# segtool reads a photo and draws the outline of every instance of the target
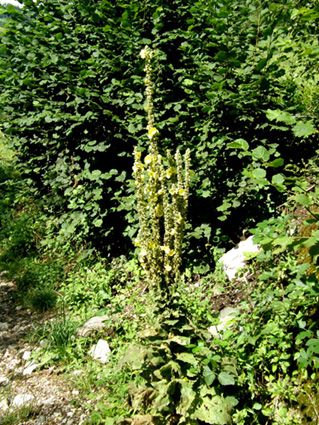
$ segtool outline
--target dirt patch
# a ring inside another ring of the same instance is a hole
[[[38,425],[45,424],[56,425],[60,424],[73,425],[82,424],[89,415],[88,409],[84,407],[83,399],[79,402],[79,392],[59,374],[58,368],[54,366],[43,370],[35,370],[29,375],[24,374],[27,365],[29,353],[33,353],[38,347],[28,342],[25,337],[32,326],[37,324],[42,325],[47,321],[53,319],[54,313],[35,313],[28,309],[17,305],[14,300],[16,289],[14,283],[1,281],[0,286],[0,415],[0,424],[4,424],[5,417],[11,411],[16,395],[28,395],[31,399],[29,413],[26,419],[11,423],[22,425]]]

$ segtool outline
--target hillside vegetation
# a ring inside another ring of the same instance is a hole
[[[1,79],[0,210],[0,269],[17,284],[16,301],[42,312],[55,308],[56,318],[49,337],[44,329],[35,327],[31,339],[41,344],[45,367],[59,364],[64,374],[81,367],[90,386],[80,385],[83,395],[95,390],[97,400],[89,424],[275,424],[319,424],[318,369],[319,365],[318,266],[319,245],[318,132],[319,119],[318,36],[319,7],[307,1],[250,1],[240,0],[200,1],[176,0],[116,2],[88,0],[26,0],[22,10],[9,6],[0,10],[6,18],[0,46]],[[229,282],[218,261],[223,252],[251,233],[262,249],[233,282]],[[109,315],[107,330],[86,340],[75,337],[76,324],[96,315]],[[111,360],[102,368],[89,363],[85,354],[88,346],[104,336],[112,348]],[[232,305],[238,309],[231,326],[213,338],[206,329],[217,324],[220,309]]]

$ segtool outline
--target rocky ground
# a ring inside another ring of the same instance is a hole
[[[73,387],[59,374],[57,367],[41,370],[36,369],[36,364],[29,360],[29,356],[38,348],[29,342],[26,336],[34,324],[41,324],[52,319],[52,314],[35,313],[14,303],[13,295],[16,289],[13,283],[0,281],[0,425],[8,424],[31,425],[53,425],[57,424],[76,425],[82,424],[88,416],[88,410],[84,407],[74,407],[79,405],[77,398],[80,392]],[[27,408],[21,408],[27,404]]]

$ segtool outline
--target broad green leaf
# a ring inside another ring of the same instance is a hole
[[[282,185],[285,181],[285,177],[281,174],[277,174],[273,176],[272,177],[272,183],[276,185]]]
[[[244,149],[242,150],[247,151],[249,148],[249,144],[243,139],[238,139],[228,144],[227,146],[231,148],[240,149]]]
[[[269,159],[270,155],[266,148],[262,147],[264,146],[260,146],[252,150],[252,155],[261,160],[265,162],[267,162]]]
[[[186,346],[190,344],[191,339],[189,337],[179,336],[180,335],[176,335],[174,336],[167,341],[171,342],[171,341],[183,346]]]
[[[203,369],[203,375],[207,386],[211,386],[211,385],[214,381],[216,377],[215,373],[208,367],[210,366],[205,365]]]
[[[268,109],[266,112],[266,114],[267,118],[271,121],[275,120],[278,122],[283,122],[288,125],[291,125],[295,123],[297,121],[296,120],[295,116],[287,112],[279,110],[272,110]]]
[[[266,172],[265,170],[261,168],[256,168],[258,169],[254,169],[252,172],[253,177],[257,178],[258,179],[264,179],[262,178],[266,177]]]
[[[192,419],[197,419],[206,423],[213,425],[225,425],[229,423],[231,419],[229,414],[230,406],[228,402],[222,397],[217,395],[212,398],[208,397],[203,397],[201,404],[191,416]]]
[[[181,386],[181,398],[180,402],[176,407],[176,413],[186,417],[191,406],[196,396],[196,392],[192,390],[193,383],[190,381],[186,381],[183,379],[184,380],[180,380]]]
[[[294,198],[296,201],[298,203],[303,206],[308,206],[313,204],[313,202],[311,198],[305,194],[298,194],[294,196]]]
[[[273,167],[276,168],[281,166],[284,165],[284,159],[282,158],[278,158],[273,161],[267,164],[269,167]]]
[[[310,121],[306,121],[308,122],[298,122],[292,129],[293,132],[296,137],[306,137],[316,133],[316,130],[312,122]]]
[[[221,372],[218,376],[218,380],[220,383],[220,384],[225,386],[230,385],[235,385],[235,381],[234,377],[229,374],[226,372]]]
[[[191,364],[195,366],[197,365],[198,361],[194,355],[190,353],[184,352],[177,354],[177,359],[183,362]]]
[[[93,225],[96,227],[101,227],[103,223],[103,220],[101,219],[96,219],[93,221]]]

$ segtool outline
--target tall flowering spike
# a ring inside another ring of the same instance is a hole
[[[149,141],[149,150],[143,161],[137,147],[134,151],[134,163],[133,170],[135,177],[135,185],[139,223],[139,231],[136,243],[140,250],[139,255],[139,260],[150,282],[154,284],[167,293],[172,292],[174,283],[180,278],[180,272],[182,248],[182,242],[185,225],[189,191],[190,173],[190,150],[186,151],[184,162],[179,149],[174,156],[168,151],[166,160],[159,153],[157,143],[159,132],[155,125],[155,121],[153,101],[154,87],[152,80],[152,70],[151,63],[153,56],[152,50],[147,46],[139,54],[145,61],[146,108],[148,121],[147,126],[147,134]],[[164,163],[168,163],[166,169]]]

